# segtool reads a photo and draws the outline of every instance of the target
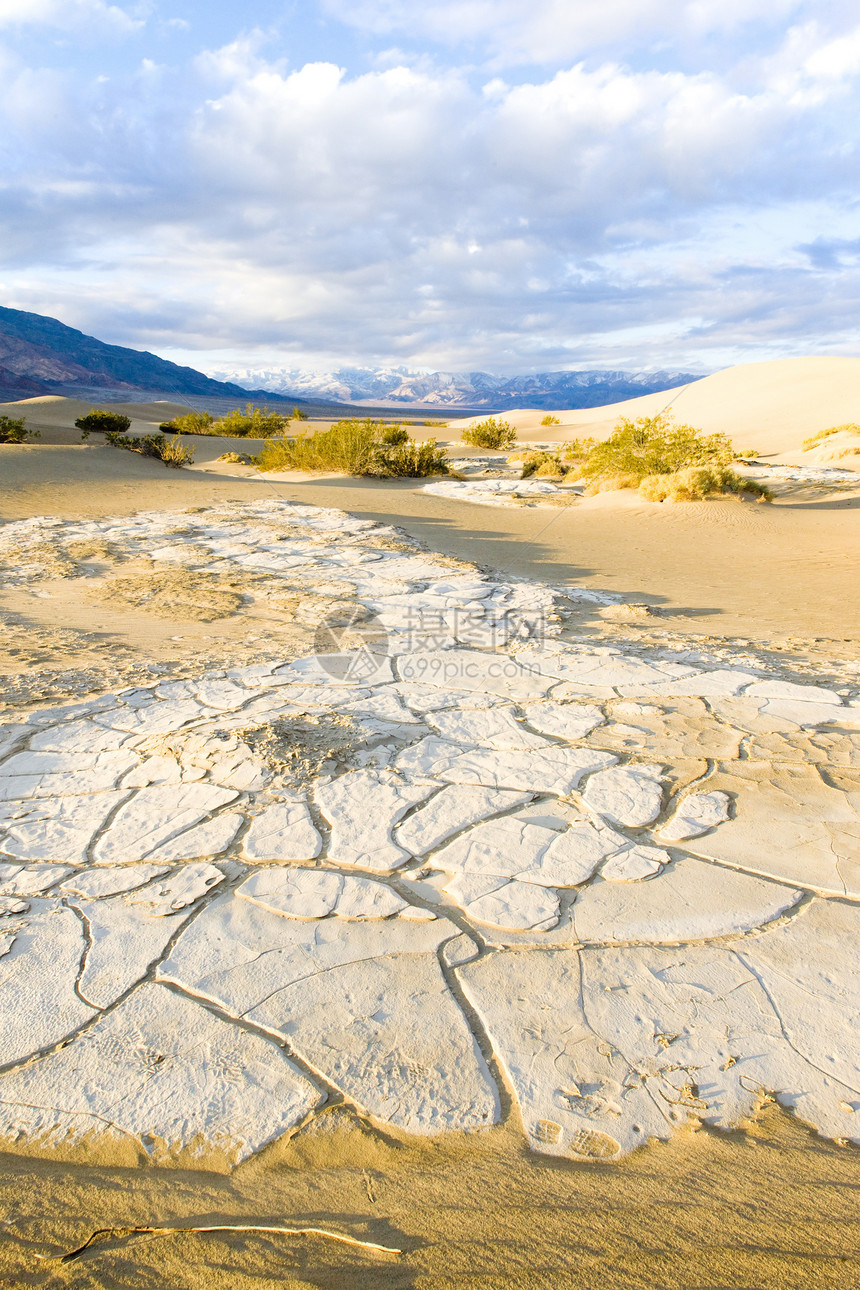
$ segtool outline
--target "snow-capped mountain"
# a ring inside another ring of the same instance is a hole
[[[326,372],[304,369],[251,368],[210,371],[212,378],[252,388],[267,390],[289,397],[373,405],[385,404],[499,410],[525,406],[564,409],[598,406],[684,385],[702,376],[678,371],[634,372],[611,370],[562,371],[519,376],[495,376],[481,372],[461,373],[431,372],[403,367],[379,368],[348,367]]]

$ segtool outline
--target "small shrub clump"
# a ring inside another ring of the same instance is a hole
[[[22,444],[41,437],[39,432],[26,429],[26,418],[12,418],[7,415],[0,415],[0,444]]]
[[[563,478],[569,468],[563,463],[558,455],[542,451],[535,451],[518,455],[522,463],[522,473],[521,478],[525,479],[530,477],[541,478]]]
[[[589,438],[574,440],[562,445],[559,453],[562,463],[570,463],[569,469],[586,482],[586,496],[617,489],[638,489],[642,496],[653,501],[690,501],[720,494],[751,495],[769,501],[773,494],[764,485],[739,475],[728,466],[737,457],[728,437],[722,433],[707,434],[689,425],[677,425],[671,416],[662,413],[653,417],[621,418],[606,441]]]
[[[398,424],[385,427],[381,433],[381,445],[388,447],[397,447],[408,443],[410,438],[408,431],[404,426]]]
[[[360,420],[352,418],[337,422],[327,430],[321,430],[309,435],[285,436],[279,440],[266,443],[253,461],[260,471],[300,470],[309,472],[336,471],[352,475],[371,475],[377,447],[381,441],[384,424],[370,419]]]
[[[210,412],[193,410],[192,411],[160,424],[159,429],[162,433],[174,433],[195,434],[199,435],[212,433],[211,428],[214,423],[214,418]]]
[[[130,438],[121,433],[108,431],[105,435],[105,441],[112,446],[136,452],[143,456],[158,459],[169,467],[179,468],[193,463],[194,449],[183,446],[178,436],[169,441],[163,434],[153,434]]]
[[[493,416],[462,431],[462,441],[468,445],[492,449],[504,449],[515,446],[517,438],[517,429],[505,421],[498,421]]]
[[[583,460],[581,472],[587,478],[630,476],[641,480],[652,475],[669,474],[693,466],[727,466],[734,458],[734,450],[727,436],[720,433],[707,435],[691,426],[676,424],[671,416],[661,413],[653,417],[621,418],[609,438],[590,447]]]
[[[93,431],[118,434],[126,433],[131,428],[131,419],[126,415],[104,409],[92,409],[89,413],[75,420],[75,426],[82,431],[82,439],[86,439]]]
[[[260,408],[248,402],[243,410],[237,408],[212,424],[211,428],[207,433],[228,437],[236,437],[268,439],[284,433],[292,417],[264,407]]]
[[[432,441],[417,445],[400,426],[393,427],[369,418],[364,419],[348,418],[335,423],[328,429],[309,434],[289,436],[265,444],[253,461],[260,471],[296,470],[310,472],[337,472],[360,476],[419,476],[447,473],[447,453]]]
[[[548,426],[561,424],[558,418],[553,415],[548,413],[541,419],[540,424],[543,426]]]
[[[374,473],[383,476],[420,478],[448,473],[447,449],[438,447],[434,439],[419,443],[408,438],[407,442],[390,447],[380,446],[376,458]]]

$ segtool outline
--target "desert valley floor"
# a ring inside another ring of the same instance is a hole
[[[183,633],[173,630],[145,679],[96,694],[39,704],[39,677],[24,674],[0,724],[0,890],[2,901],[0,1128],[6,1150],[53,1161],[95,1160],[122,1170],[148,1160],[184,1170],[228,1170],[272,1144],[310,1141],[343,1114],[383,1142],[515,1133],[531,1154],[600,1165],[697,1127],[746,1128],[774,1101],[833,1143],[860,1142],[860,903],[860,692],[856,667],[846,662],[827,681],[791,679],[756,646],[612,643],[566,630],[582,607],[612,609],[617,596],[502,577],[422,549],[392,528],[328,509],[269,499],[97,520],[23,519],[0,529],[4,581],[13,595],[142,609],[173,627],[177,614],[216,634],[221,617],[245,625],[219,642],[234,659],[204,674],[182,665]],[[256,605],[265,605],[291,633],[292,655],[247,662]]]
[[[621,1290],[775,1290],[856,1285],[860,1256],[856,1203],[860,1133],[860,695],[856,474],[773,450],[774,506],[721,500],[664,507],[614,493],[588,499],[514,486],[475,460],[457,484],[263,476],[217,459],[230,441],[200,441],[196,467],[182,472],[74,439],[66,400],[32,400],[43,443],[4,447],[0,515],[0,1274],[10,1286],[431,1288],[604,1287]]]

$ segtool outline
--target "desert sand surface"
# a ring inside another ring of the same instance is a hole
[[[0,1268],[11,1285],[487,1287],[852,1287],[860,1266],[856,1221],[860,1096],[856,1038],[860,807],[857,649],[858,489],[784,485],[772,506],[731,501],[645,507],[624,495],[496,510],[425,493],[414,483],[264,477],[214,459],[237,442],[197,439],[197,465],[179,472],[100,445],[76,445],[53,401],[43,443],[0,448],[5,686],[0,714],[0,900],[3,904],[0,1006],[0,1186],[4,1194]],[[71,1262],[42,1261],[79,1246],[98,1228],[239,1224],[323,1227],[400,1253],[339,1246],[322,1236],[115,1233]]]
[[[0,1184],[5,1226],[0,1245],[0,1274],[9,1286],[82,1287],[146,1290],[255,1290],[259,1288],[341,1290],[575,1290],[738,1290],[784,1290],[789,1286],[845,1290],[855,1285],[860,1254],[856,1217],[857,1154],[817,1138],[775,1107],[752,1128],[731,1134],[687,1133],[609,1165],[569,1163],[533,1157],[511,1131],[495,1130],[484,1139],[404,1144],[353,1121],[329,1132],[303,1134],[276,1146],[229,1174],[112,1166],[95,1155],[86,1165],[64,1165],[12,1155],[0,1156]],[[154,1237],[118,1234],[71,1263],[39,1263],[34,1254],[59,1255],[82,1244],[97,1227],[211,1224],[314,1224],[404,1250],[401,1256],[371,1254],[316,1238],[290,1238],[248,1233]]]
[[[803,639],[812,645],[819,636],[854,649],[860,637],[860,488],[778,484],[778,498],[772,506],[726,499],[672,506],[648,503],[629,492],[603,494],[585,501],[570,498],[559,508],[528,507],[500,510],[425,492],[420,481],[374,481],[335,476],[261,475],[253,469],[215,461],[225,450],[256,451],[260,443],[194,436],[195,467],[178,471],[98,443],[76,444],[77,432],[56,429],[68,442],[4,446],[0,462],[0,518],[6,521],[44,513],[64,518],[127,514],[143,509],[278,497],[345,509],[359,516],[397,525],[411,536],[444,553],[557,585],[591,587],[663,610],[677,629],[695,634]]]

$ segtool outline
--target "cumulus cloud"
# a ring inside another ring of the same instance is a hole
[[[780,11],[802,22],[778,32],[729,66],[650,59],[636,42],[602,57],[520,77],[451,62],[375,60],[361,73],[331,61],[289,62],[261,30],[240,33],[178,70],[149,59],[130,76],[90,75],[10,65],[0,115],[7,179],[0,216],[0,235],[6,251],[5,301],[48,312],[119,342],[173,350],[238,350],[295,364],[311,353],[338,361],[400,361],[429,366],[505,370],[571,365],[705,364],[747,351],[844,348],[860,342],[850,301],[856,288],[857,97],[860,24],[834,35],[840,5],[821,4],[813,21],[804,3],[785,4]],[[681,5],[689,31],[771,17],[778,2]],[[534,22],[569,19],[580,35],[622,2],[554,6],[537,0]],[[478,1],[458,7],[462,31],[479,34],[492,15],[513,32],[523,7]],[[393,3],[360,5],[357,19],[389,36],[405,8]],[[671,11],[656,0],[624,0],[623,11],[655,33]],[[429,4],[420,21],[440,20],[447,6]]]

